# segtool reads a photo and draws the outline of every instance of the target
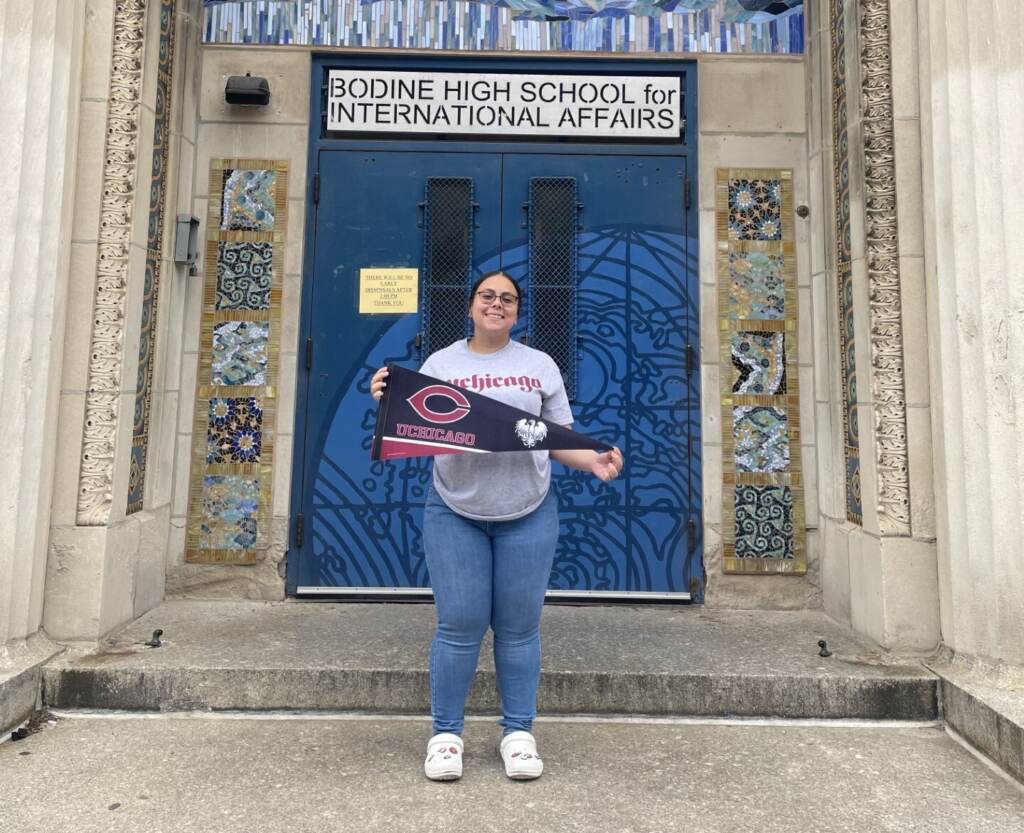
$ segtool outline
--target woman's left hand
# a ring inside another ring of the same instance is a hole
[[[615,479],[621,472],[624,466],[624,459],[621,452],[617,447],[611,450],[597,454],[591,466],[592,473],[601,480],[607,482]]]

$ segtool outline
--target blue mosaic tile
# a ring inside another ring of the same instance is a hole
[[[769,254],[758,252],[729,252],[728,257],[729,294],[726,315],[730,320],[785,320],[785,295],[784,256],[780,254]]]
[[[781,212],[781,181],[776,179],[741,178],[728,180],[729,236],[731,240],[752,241],[780,241],[782,237]]]
[[[129,513],[136,511],[142,507],[144,495],[144,477],[146,465],[147,449],[147,444],[135,444],[131,450],[127,504]]]
[[[859,454],[851,454],[848,449],[846,461],[846,502],[848,515],[859,522],[863,515]]]
[[[732,332],[731,337],[731,359],[733,367],[732,393],[750,395],[784,395],[786,389],[785,334],[772,332]]]
[[[205,43],[273,44],[474,51],[605,52],[801,54],[804,48],[804,0],[220,0],[207,3],[204,31]]]
[[[276,206],[276,170],[228,170],[224,172],[223,196],[220,226],[222,230],[257,231],[272,231],[274,227]]]
[[[256,544],[258,511],[260,494],[259,478],[234,475],[205,475],[203,479],[203,485],[199,545],[201,549],[250,549]]]
[[[219,242],[218,247],[217,272],[215,299],[215,310],[266,310],[270,308],[270,298],[273,276],[273,244],[254,242]]]
[[[174,66],[176,0],[159,0],[160,27],[153,144],[150,171],[147,253],[141,314],[133,429],[133,442],[127,512],[132,513],[142,508],[146,472],[152,392],[153,365],[161,272],[159,254],[162,250],[164,221],[166,205],[167,165],[169,150],[171,82]]]
[[[228,321],[214,325],[212,343],[212,385],[244,385],[259,386],[267,384],[267,367],[270,324],[266,322]]]
[[[733,434],[736,472],[768,473],[786,471],[790,463],[790,453],[786,410],[771,406],[733,406]]]
[[[735,502],[735,555],[739,558],[755,558],[794,559],[794,522],[793,499],[791,488],[787,486],[736,485],[734,494]]]
[[[207,452],[206,463],[211,464],[240,463],[260,463],[262,444],[262,409],[256,397],[216,397],[210,399],[207,432]]]

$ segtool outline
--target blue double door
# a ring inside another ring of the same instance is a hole
[[[561,537],[550,583],[552,592],[570,595],[700,598],[702,594],[697,255],[695,224],[687,205],[686,156],[571,153],[321,150],[318,158],[319,190],[309,234],[302,327],[307,361],[301,361],[292,490],[294,511],[288,583],[293,594],[410,592],[430,585],[422,549],[422,507],[431,477],[429,458],[383,463],[369,460],[376,406],[367,392],[372,371],[390,361],[416,369],[428,353],[466,335],[468,284],[484,271],[502,268],[524,287],[526,302],[513,335],[551,353],[562,368],[571,397],[576,429],[620,446],[628,462],[622,477],[609,485],[554,463],[553,484],[561,511]],[[359,314],[360,268],[401,267],[419,270],[418,312],[392,315]]]

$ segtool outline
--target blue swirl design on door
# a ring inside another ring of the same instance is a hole
[[[549,586],[555,590],[688,591],[690,579],[701,575],[699,534],[691,545],[688,520],[700,527],[700,459],[698,370],[686,371],[686,345],[697,344],[698,301],[687,292],[688,279],[696,273],[696,245],[675,231],[619,225],[580,233],[578,306],[580,343],[579,388],[573,407],[576,430],[618,445],[627,455],[626,474],[608,485],[590,475],[556,465],[552,486],[560,500],[561,536]],[[316,583],[326,587],[424,587],[430,585],[422,551],[422,506],[432,475],[428,457],[385,463],[369,460],[376,407],[367,390],[372,371],[388,362],[417,367],[416,319],[408,315],[389,326],[343,385],[318,456],[313,488],[310,528]],[[513,274],[526,275],[526,248],[520,244],[479,264],[480,272],[502,266]],[[526,286],[527,305],[512,337],[522,337],[529,314],[529,290]]]

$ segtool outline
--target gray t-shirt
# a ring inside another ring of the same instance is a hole
[[[479,354],[470,351],[464,338],[430,355],[421,368],[422,373],[526,411],[560,425],[570,425],[573,418],[559,369],[553,359],[545,353],[512,340],[495,353]],[[455,513],[477,520],[512,520],[525,516],[538,507],[547,495],[550,483],[550,464],[548,451],[440,455],[434,458],[433,483],[440,497]]]

